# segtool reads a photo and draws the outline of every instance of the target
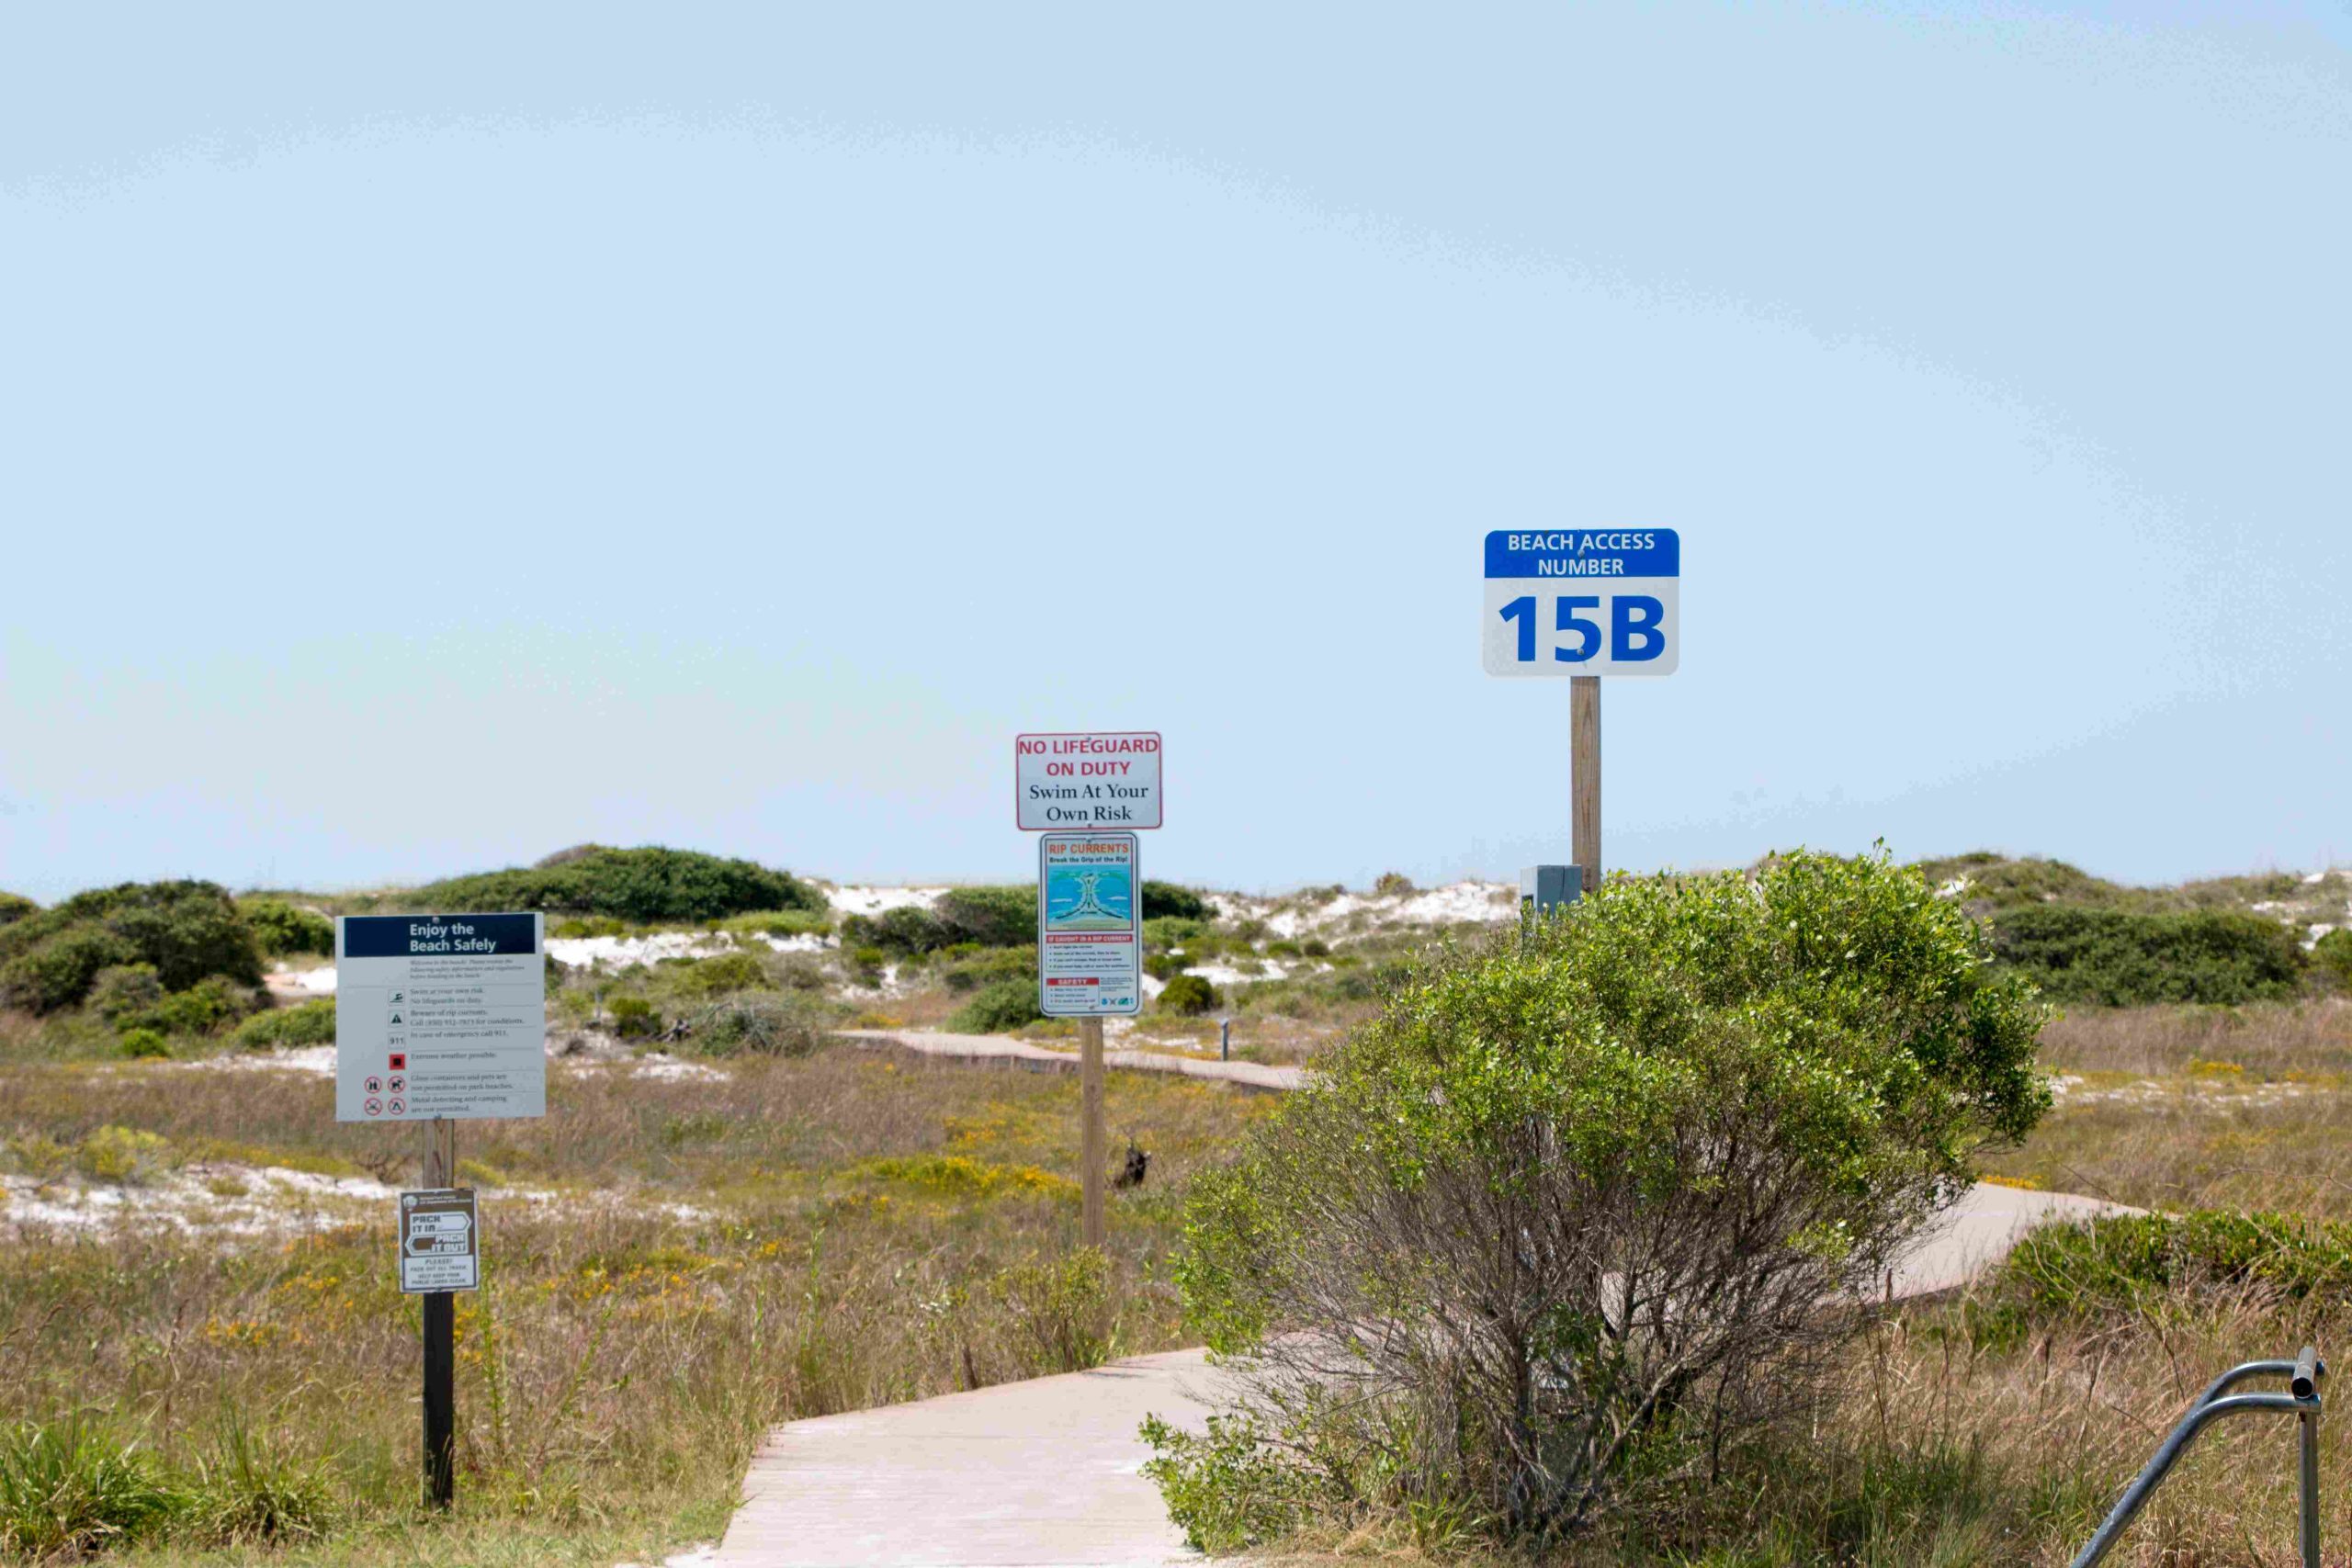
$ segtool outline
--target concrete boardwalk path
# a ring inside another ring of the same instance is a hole
[[[1134,1568],[1194,1560],[1139,1468],[1149,1456],[1136,1431],[1147,1414],[1194,1427],[1217,1402],[1218,1376],[1197,1349],[1124,1359],[1092,1371],[1021,1382],[940,1398],[791,1423],[775,1429],[751,1461],[743,1502],[713,1561],[717,1568],[1045,1568],[1053,1565]],[[1984,1184],[1974,1187],[1892,1276],[1886,1288],[1898,1299],[1930,1294],[1963,1284],[2002,1258],[2020,1234],[2045,1218],[2126,1212],[2098,1200]],[[1001,1060],[1053,1071],[1075,1067],[1075,1058],[1009,1038],[857,1031],[859,1043],[963,1059]],[[1299,1082],[1299,1069],[1202,1061],[1159,1053],[1108,1053],[1112,1065],[1286,1089]]]

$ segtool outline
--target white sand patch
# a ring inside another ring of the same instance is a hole
[[[710,1082],[727,1082],[730,1077],[727,1072],[705,1064],[679,1059],[666,1053],[651,1052],[627,1063],[631,1076],[662,1079]]]
[[[267,1051],[233,1051],[213,1057],[156,1064],[160,1066],[182,1068],[226,1069],[233,1071],[280,1070],[332,1078],[336,1071],[336,1048],[333,1043]]]
[[[817,953],[838,947],[838,939],[832,936],[804,932],[786,936],[760,933],[759,939],[779,953]]]
[[[334,1177],[280,1168],[254,1168],[224,1163],[208,1163],[177,1169],[148,1181],[126,1184],[0,1176],[6,1201],[0,1220],[20,1234],[28,1227],[93,1229],[119,1224],[164,1224],[187,1233],[251,1235],[313,1230],[351,1220],[359,1207],[384,1205],[396,1196],[396,1190],[368,1177]]]
[[[828,889],[827,896],[831,907],[842,915],[873,916],[893,908],[908,907],[930,908],[949,889],[945,887],[845,886]]]
[[[1361,914],[1371,926],[1429,926],[1471,922],[1498,923],[1515,917],[1518,893],[1513,885],[1468,880],[1406,895],[1363,895],[1346,892],[1318,903],[1294,905],[1280,908],[1232,896],[1218,896],[1219,915],[1228,919],[1264,919],[1272,935],[1285,940],[1339,928]]]
[[[709,1568],[717,1562],[718,1542],[711,1542],[695,1547],[683,1553],[669,1556],[658,1568]],[[616,1568],[647,1568],[647,1565],[631,1562],[617,1564]]]
[[[336,968],[332,963],[306,969],[296,970],[283,961],[275,965],[268,977],[270,990],[282,994],[332,995],[336,989]]]
[[[654,963],[664,959],[708,956],[734,950],[733,939],[721,933],[675,931],[628,937],[548,938],[546,944],[548,953],[568,968],[586,967],[598,962],[616,967]]]

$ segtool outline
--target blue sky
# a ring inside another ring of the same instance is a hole
[[[2045,852],[2134,880],[2352,858],[2347,428],[2352,426],[2352,26],[2339,8],[2248,4],[2086,8],[1871,6],[510,8],[477,13],[18,9],[0,33],[0,884],[44,897],[129,876],[341,886],[514,863],[581,840],[705,846],[844,879],[1021,878],[1035,862],[1011,820],[1011,738],[1021,729],[1157,728],[1167,737],[1168,827],[1145,843],[1148,873],[1241,886],[1510,871],[1567,852],[1567,686],[1481,674],[1479,539],[1494,526],[1675,527],[1684,541],[1679,672],[1606,690],[1605,858],[1612,867],[1738,863],[1772,846]]]

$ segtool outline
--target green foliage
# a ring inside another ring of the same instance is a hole
[[[2329,932],[2319,940],[2311,951],[2310,959],[2312,967],[2338,990],[2352,992],[2352,927],[2343,927]]]
[[[288,1008],[273,1009],[256,1014],[241,1024],[236,1033],[237,1044],[248,1049],[311,1046],[334,1043],[336,1005],[331,998],[313,998]]]
[[[827,935],[833,930],[833,921],[829,909],[789,909],[786,910],[765,910],[735,916],[720,922],[719,929],[734,934],[786,937],[797,935]]]
[[[738,991],[770,988],[770,979],[759,958],[751,953],[735,952],[701,959],[683,967],[679,982],[682,989],[696,994],[714,997]]]
[[[887,909],[875,916],[848,916],[842,924],[844,941],[903,957],[922,954],[949,947],[955,940],[947,925],[930,910],[909,904]]]
[[[1402,897],[1413,894],[1417,889],[1410,878],[1400,873],[1392,871],[1382,874],[1377,879],[1373,889],[1375,896]]]
[[[1317,1079],[1252,1127],[1234,1165],[1194,1178],[1177,1275],[1190,1321],[1241,1365],[1247,1401],[1292,1443],[1262,1457],[1298,1474],[1303,1453],[1348,1451],[1347,1489],[1386,1508],[1426,1507],[1464,1528],[1539,1545],[1586,1527],[1650,1477],[1672,1472],[1682,1425],[1763,1420],[1763,1402],[1802,1397],[1808,1361],[1796,1352],[1842,1330],[1819,1302],[1864,1286],[1968,1181],[1975,1146],[2024,1135],[2049,1104],[2034,1054],[2044,1011],[2023,978],[1991,968],[1983,936],[1964,911],[1886,860],[1796,854],[1747,876],[1621,879],[1555,918],[1430,953],[1388,995],[1383,1014],[1320,1059]],[[1443,1334],[1366,1334],[1364,1325],[1433,1321]],[[1347,1443],[1317,1444],[1339,1410],[1350,1411]],[[1637,1296],[1613,1292],[1612,1279],[1648,1282]]]
[[[1198,975],[1178,974],[1167,982],[1156,1004],[1160,1010],[1189,1016],[1206,1014],[1219,1004],[1219,996],[1210,982]]]
[[[141,1010],[126,1016],[125,1021],[172,1035],[209,1035],[253,1012],[260,1001],[260,992],[234,986],[220,977],[212,976],[183,990],[170,992]]]
[[[1000,1273],[991,1283],[991,1292],[1005,1311],[1016,1357],[1030,1376],[1085,1371],[1102,1364],[1111,1356],[1111,1265],[1100,1247],[1080,1247],[1019,1264]]]
[[[1202,919],[1180,917],[1154,917],[1146,919],[1144,926],[1145,941],[1148,948],[1162,951],[1171,948],[1183,948],[1207,935],[1210,924]]]
[[[2110,1006],[2183,1002],[2225,1005],[2290,998],[2300,992],[2304,956],[2291,931],[2266,918],[2233,913],[2143,914],[2052,905],[2017,908],[1996,918],[1996,953],[2056,998]]]
[[[174,1533],[215,1547],[281,1546],[323,1539],[336,1517],[332,1479],[319,1466],[300,1462],[250,1431],[233,1413],[224,1414],[214,1455],[198,1465],[183,1512],[185,1518]]]
[[[152,965],[166,990],[183,990],[211,975],[250,987],[261,982],[260,956],[252,934],[226,891],[210,882],[185,881],[127,885],[87,892],[0,928],[0,1000],[37,1012],[51,1012],[82,1002],[101,970],[118,964],[142,963]]]
[[[0,927],[4,927],[39,912],[40,907],[35,901],[21,896],[0,891]]]
[[[1176,919],[1204,922],[1212,919],[1212,912],[1204,897],[1196,890],[1167,882],[1147,879],[1141,885],[1142,918],[1148,921],[1159,919]]]
[[[1038,1006],[1035,981],[1012,979],[991,983],[983,987],[944,1021],[948,1032],[972,1034],[1008,1032],[1037,1021],[1044,1016]]]
[[[1291,1534],[1300,1525],[1312,1479],[1281,1455],[1259,1418],[1247,1414],[1210,1415],[1204,1434],[1193,1434],[1150,1415],[1139,1432],[1155,1455],[1140,1472],[1159,1488],[1171,1521],[1182,1529],[1192,1549],[1214,1557],[1233,1554]]]
[[[147,1181],[175,1163],[174,1152],[167,1139],[150,1131],[107,1124],[95,1129],[81,1141],[74,1155],[75,1163],[95,1179],[115,1183],[134,1183]]]
[[[161,1528],[187,1506],[185,1495],[171,1485],[149,1456],[78,1413],[57,1422],[20,1424],[0,1435],[0,1551],[28,1561],[68,1560],[136,1540]]]
[[[649,1038],[662,1032],[662,1019],[652,1004],[642,998],[625,996],[613,999],[610,1009],[615,1033],[621,1039]]]
[[[687,1043],[695,1054],[722,1057],[746,1054],[803,1057],[815,1050],[830,1029],[838,1025],[843,1010],[820,997],[801,990],[780,993],[739,995],[713,1004],[693,1019]]]
[[[942,972],[941,978],[950,991],[967,992],[997,982],[1016,981],[1034,987],[1036,976],[1036,957],[1034,946],[979,950],[953,963]]]
[[[251,897],[240,901],[238,907],[265,958],[305,954],[332,957],[334,951],[334,928],[332,921],[277,898]]]
[[[1038,931],[1035,886],[1027,885],[954,887],[938,898],[933,909],[948,935],[944,946],[970,941],[991,948],[1034,943]]]
[[[165,995],[153,965],[145,964],[113,964],[96,973],[87,995],[87,1006],[109,1021],[120,1023],[160,1003]]]
[[[702,921],[754,911],[797,910],[822,911],[827,905],[817,890],[789,874],[746,861],[659,847],[627,849],[583,846],[555,863],[451,878],[417,890],[409,901],[439,913],[527,909],[607,916],[633,921]]]
[[[2286,1213],[2199,1210],[2178,1214],[2116,1215],[2083,1224],[2050,1224],[2035,1229],[2012,1251],[1993,1281],[1993,1294],[2020,1302],[2032,1312],[2073,1315],[2141,1307],[2185,1289],[2241,1293],[2249,1288],[2285,1299],[2340,1301],[2352,1290],[2352,1223],[2322,1221]]]
[[[132,1058],[162,1058],[172,1055],[169,1044],[163,1034],[152,1029],[138,1027],[124,1029],[120,1035],[119,1048],[122,1055]]]
[[[1182,973],[1193,959],[1183,953],[1152,953],[1147,954],[1143,962],[1143,968],[1146,974],[1164,981],[1171,980]]]

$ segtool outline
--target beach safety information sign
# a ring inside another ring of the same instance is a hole
[[[1157,732],[1028,733],[1016,736],[1016,790],[1018,827],[1026,831],[1091,828],[1124,830],[1156,829],[1162,826],[1160,737]]]
[[[1129,832],[1048,833],[1041,837],[1038,889],[1040,1008],[1048,1016],[1133,1015],[1140,1010],[1142,943],[1137,839]]]
[[[479,1285],[479,1217],[474,1189],[445,1189],[405,1191],[400,1195],[400,1290],[406,1294],[477,1289]]]
[[[1483,661],[1486,672],[1498,676],[1665,675],[1674,671],[1679,659],[1679,536],[1671,529],[1496,530],[1486,535]]]
[[[337,1121],[397,1122],[435,1118],[539,1117],[546,1112],[544,922],[537,912],[433,916],[344,917],[336,924]]]

